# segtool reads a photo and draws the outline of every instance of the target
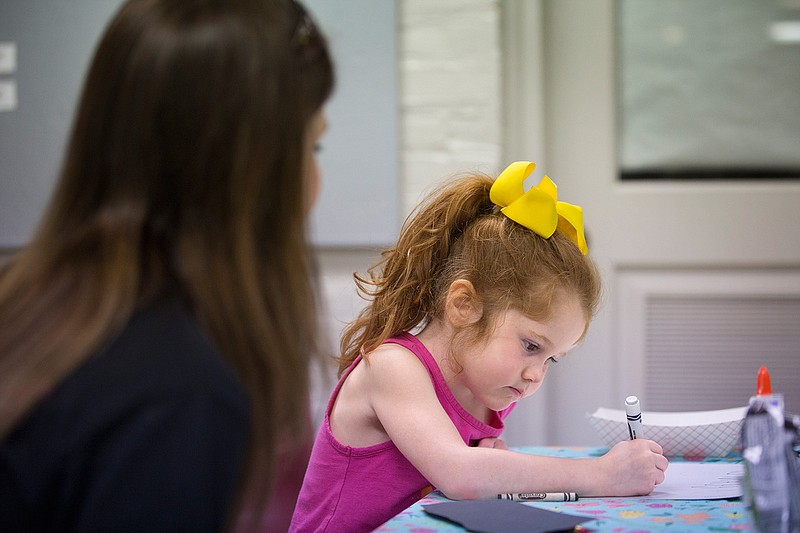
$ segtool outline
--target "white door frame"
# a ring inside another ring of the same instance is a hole
[[[558,183],[560,199],[583,206],[591,252],[604,277],[605,303],[584,344],[550,373],[543,389],[513,415],[512,423],[521,426],[511,431],[511,443],[558,444],[600,444],[583,417],[600,406],[620,408],[625,396],[636,391],[621,390],[618,377],[622,374],[618,331],[621,326],[614,310],[619,307],[618,274],[622,269],[797,269],[800,265],[800,182],[730,182],[620,183],[617,178],[614,0],[503,0],[505,36],[507,80],[506,131],[507,160],[526,158],[534,160]]]

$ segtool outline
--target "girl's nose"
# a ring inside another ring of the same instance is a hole
[[[528,381],[535,383],[540,383],[544,379],[547,369],[546,358],[542,362],[536,361],[526,366],[523,370],[522,378]]]

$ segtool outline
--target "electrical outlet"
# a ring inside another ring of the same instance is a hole
[[[0,112],[5,112],[17,110],[18,101],[17,100],[17,85],[15,80],[0,80]]]
[[[17,46],[16,42],[0,42],[0,75],[5,74],[13,74],[17,68]]]

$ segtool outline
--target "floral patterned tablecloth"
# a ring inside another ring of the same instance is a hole
[[[662,530],[673,531],[677,533],[737,531],[756,532],[751,513],[742,499],[722,500],[662,500],[627,498],[587,498],[572,502],[524,503],[547,509],[593,518],[582,524],[583,529],[594,532],[632,533]],[[423,511],[423,506],[449,501],[436,490],[396,516],[375,531],[380,533],[399,532],[426,533],[449,532],[461,532],[466,531],[457,525],[429,515]],[[515,450],[533,454],[566,457],[600,457],[608,448],[594,447],[523,447]],[[741,462],[741,456],[735,452],[724,458],[670,458],[672,462],[687,460],[707,462]]]

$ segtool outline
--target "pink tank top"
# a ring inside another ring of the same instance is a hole
[[[346,446],[338,441],[331,432],[329,418],[332,407],[345,379],[362,359],[358,358],[351,364],[337,384],[329,401],[323,421],[315,441],[310,461],[296,506],[290,531],[301,532],[354,533],[373,530],[421,498],[434,488],[400,452],[391,441],[361,448]],[[401,345],[414,353],[427,369],[441,404],[453,422],[466,444],[471,445],[484,438],[501,436],[504,426],[503,421],[516,404],[494,414],[490,424],[483,423],[465,410],[457,401],[448,387],[435,360],[422,343],[411,334],[405,333],[385,341]]]

